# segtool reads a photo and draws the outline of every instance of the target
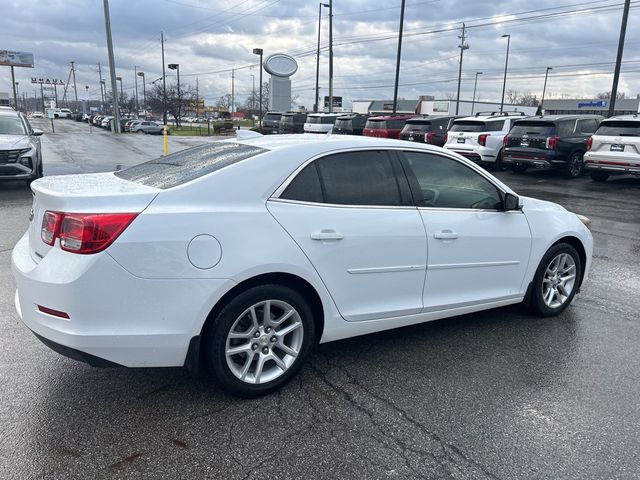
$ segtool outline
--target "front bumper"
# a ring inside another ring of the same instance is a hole
[[[12,251],[12,269],[17,285],[15,299],[17,312],[27,327],[53,349],[69,356],[92,364],[99,363],[115,364],[130,367],[172,367],[184,365],[191,338],[199,334],[205,319],[213,306],[213,298],[219,298],[219,292],[228,286],[228,280],[159,279],[144,279],[131,275],[106,252],[90,255],[78,255],[65,252],[58,248],[52,248],[38,264],[34,261],[29,250],[28,236],[24,235]],[[69,320],[40,311],[38,305],[69,314]]]
[[[0,180],[30,180],[33,174],[33,169],[28,166],[24,165],[18,161],[14,162],[6,163],[0,163]],[[31,165],[33,165],[33,158],[31,158]]]

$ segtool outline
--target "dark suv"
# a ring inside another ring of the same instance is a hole
[[[368,119],[368,115],[354,113],[341,116],[337,118],[333,130],[333,134],[356,135],[363,135],[363,130]]]
[[[401,131],[408,120],[414,117],[413,115],[393,115],[389,116],[382,116],[370,117],[367,121],[363,133],[364,136],[384,138],[398,139]]]
[[[262,134],[279,134],[280,123],[282,112],[267,112],[264,116],[262,120]]]
[[[283,134],[304,133],[304,124],[307,118],[307,114],[298,112],[288,112],[282,114],[279,125],[279,133]]]
[[[583,156],[586,150],[587,140],[597,129],[603,117],[596,115],[551,115],[530,118],[516,121],[504,140],[503,156],[502,161],[505,166],[510,166],[516,172],[520,173],[529,168],[552,168],[561,170],[567,178],[576,178],[582,174],[583,164]]]
[[[413,118],[408,120],[400,134],[400,139],[410,141],[421,143],[426,143],[442,147],[446,141],[447,132],[453,121],[460,117],[452,116],[433,116],[422,118]]]

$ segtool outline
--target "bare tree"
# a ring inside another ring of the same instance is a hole
[[[181,114],[185,111],[187,106],[192,104],[196,101],[195,89],[189,85],[181,84],[180,95],[178,99],[178,90],[176,84],[168,84],[166,90],[166,100],[167,112],[174,116],[176,124],[179,126],[181,121]],[[164,102],[163,89],[161,84],[156,84],[149,90],[147,90],[147,105],[155,112],[164,112]]]
[[[597,93],[596,98],[605,100],[609,100],[611,98],[611,94],[610,90],[605,92]],[[617,92],[616,97],[616,99],[623,99],[627,98],[626,93],[624,92]]]

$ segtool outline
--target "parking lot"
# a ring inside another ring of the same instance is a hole
[[[0,184],[0,331],[3,343],[0,352],[0,422],[0,479],[57,478],[304,478],[603,479],[640,479],[640,348],[640,178],[613,178],[604,183],[593,182],[586,176],[569,181],[555,172],[533,171],[521,175],[505,171],[496,174],[520,194],[550,200],[591,218],[595,245],[591,275],[570,307],[559,317],[540,319],[512,306],[319,346],[301,372],[288,386],[268,397],[245,401],[225,395],[207,378],[193,378],[183,369],[97,369],[58,355],[40,343],[20,321],[14,309],[14,284],[10,269],[11,248],[27,228],[32,195],[22,182]],[[141,135],[115,136],[84,124],[59,119],[52,135],[49,120],[34,120],[33,125],[46,131],[42,138],[45,175],[109,171],[153,158],[162,153],[162,137]],[[195,137],[171,137],[170,152],[210,140]]]

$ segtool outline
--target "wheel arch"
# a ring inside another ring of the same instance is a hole
[[[586,250],[581,240],[574,236],[565,236],[555,241],[549,248],[559,244],[564,243],[568,244],[575,248],[580,258],[581,266],[581,275],[579,281],[578,288],[582,285],[585,273],[585,268],[587,260],[586,254]]]

